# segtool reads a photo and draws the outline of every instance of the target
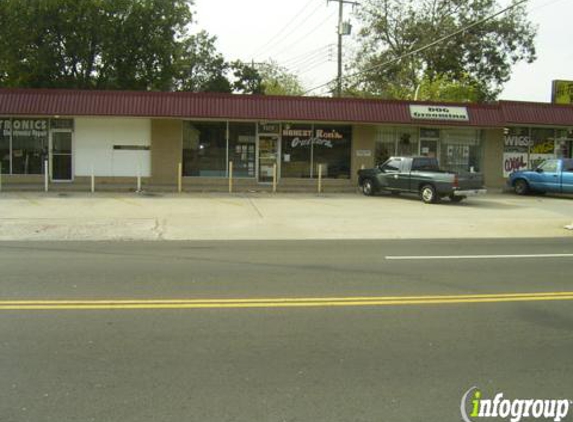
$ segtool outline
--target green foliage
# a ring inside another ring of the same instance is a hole
[[[0,0],[0,86],[15,87],[46,88],[111,89],[243,93],[250,94],[299,95],[304,92],[298,79],[276,64],[249,65],[238,61],[229,64],[216,48],[216,38],[203,31],[193,34],[188,31],[192,21],[192,1],[184,0]]]
[[[190,37],[182,42],[180,46],[180,51],[176,60],[176,66],[175,87],[179,90],[197,92],[221,92],[230,93],[233,87],[226,76],[229,70],[229,66],[222,55],[216,52],[215,42],[216,38],[208,35],[206,32],[202,31],[197,34]]]
[[[285,67],[281,67],[278,63],[271,61],[260,64],[257,69],[262,78],[262,83],[264,87],[264,92],[266,95],[293,96],[299,96],[303,95],[305,91],[300,81],[297,76],[289,72]]]
[[[501,9],[496,0],[364,0],[357,14],[363,28],[359,34],[360,48],[352,71],[360,71],[360,76],[347,83],[346,94],[366,96],[370,95],[386,98],[413,99],[418,92],[418,99],[466,101],[495,99],[501,90],[503,83],[509,81],[512,66],[519,61],[535,61],[534,39],[537,31],[527,19],[524,5],[517,6],[504,14],[475,26],[426,50],[414,53],[418,49],[483,19]]]
[[[285,68],[273,61],[249,64],[240,61],[236,61],[231,64],[231,68],[235,79],[233,86],[235,92],[247,94],[257,94],[287,96],[304,95],[304,90],[297,76],[291,73]]]
[[[240,61],[234,61],[231,65],[235,79],[233,86],[235,92],[246,94],[264,94],[264,89],[262,77],[254,65],[250,65]]]
[[[216,39],[203,32],[191,35],[188,30],[192,22],[192,1],[186,0],[0,0],[0,85],[10,87],[101,89],[210,91],[231,92],[233,88],[227,77],[230,67],[215,47]]]
[[[174,56],[179,47],[179,39],[187,37],[186,26],[191,20],[190,2],[182,0],[3,0],[0,4],[0,32],[1,46],[0,53],[1,83],[6,86],[124,89],[169,89],[172,85]]]

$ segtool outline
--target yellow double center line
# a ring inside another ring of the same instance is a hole
[[[117,310],[140,309],[212,309],[235,308],[285,308],[308,307],[338,307],[424,305],[479,303],[527,302],[542,301],[568,301],[573,300],[573,292],[548,292],[544,293],[520,293],[465,295],[431,296],[390,296],[368,297],[319,297],[297,298],[252,298],[222,299],[156,299],[108,300],[4,300],[0,301],[0,311],[19,310]]]

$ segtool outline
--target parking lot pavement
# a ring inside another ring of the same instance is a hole
[[[0,193],[0,240],[214,240],[237,239],[356,239],[542,237],[573,236],[573,232],[564,227],[573,223],[573,198],[544,196],[519,197],[508,193],[492,193],[482,197],[471,198],[458,205],[447,201],[434,205],[423,204],[416,196],[391,197],[387,196],[366,197],[359,194],[204,194],[66,193],[27,193]]]

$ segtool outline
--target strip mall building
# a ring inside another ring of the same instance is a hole
[[[324,189],[332,191],[349,189],[356,185],[356,171],[363,166],[370,167],[392,155],[418,155],[438,157],[443,169],[483,172],[487,187],[502,187],[509,172],[551,157],[573,157],[573,106],[503,101],[490,104],[446,104],[376,100],[177,93],[55,90],[0,89],[0,157],[3,186],[43,185],[45,164],[48,163],[50,183],[84,187],[94,173],[98,184],[130,185],[139,174],[148,186],[173,189],[177,186],[179,163],[182,167],[184,189],[217,190],[226,186],[231,161],[236,189],[267,189],[276,167],[279,189],[314,187],[320,166]]]

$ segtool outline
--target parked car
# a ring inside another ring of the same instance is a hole
[[[518,171],[511,173],[507,182],[509,186],[519,195],[524,195],[531,192],[544,193],[548,192],[553,193],[573,193],[573,159],[561,158],[563,159],[553,159],[547,160],[540,164],[537,168],[529,170]]]
[[[358,183],[365,195],[373,195],[381,191],[387,191],[394,194],[407,193],[418,193],[424,203],[436,203],[442,198],[448,197],[453,202],[459,202],[468,196],[485,194],[486,190],[483,185],[483,176],[478,173],[471,173],[459,174],[440,169],[437,158],[425,157],[391,157],[386,162],[372,169],[366,169],[358,171]]]

